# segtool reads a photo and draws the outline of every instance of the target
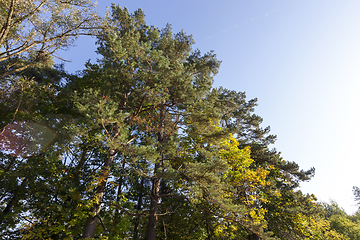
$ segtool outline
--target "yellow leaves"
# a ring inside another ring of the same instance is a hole
[[[261,223],[264,219],[265,214],[267,211],[267,209],[261,208],[257,209],[255,209],[251,210],[249,214],[254,223]]]
[[[257,167],[253,166],[254,161],[251,157],[251,151],[250,147],[246,147],[240,150],[238,141],[232,136],[227,139],[223,139],[218,150],[218,155],[228,163],[228,169],[224,174],[222,180],[228,184],[232,190],[227,191],[223,196],[232,199],[236,199],[237,202],[247,208],[247,218],[244,220],[254,223],[259,224],[263,222],[267,210],[260,205],[269,201],[262,196],[262,189],[271,184],[266,179],[271,170],[275,168],[271,164],[265,168]],[[218,231],[220,232],[224,230],[219,228]]]
[[[267,170],[259,167],[255,169],[250,168],[251,164],[255,161],[251,157],[251,152],[250,147],[246,147],[242,149],[239,149],[239,144],[236,139],[232,136],[230,136],[229,139],[224,139],[222,142],[222,148],[217,152],[221,157],[226,160],[229,166],[229,170],[224,174],[224,179],[233,185],[247,185],[249,189],[255,191],[256,187],[265,186],[269,184],[266,180],[269,171],[274,166],[269,166]]]
[[[274,165],[267,165],[267,167],[265,167],[269,170],[271,170],[275,169]]]
[[[238,236],[236,232],[238,230],[238,226],[235,224],[230,220],[231,221],[224,221],[226,222],[220,221],[214,228],[214,235],[219,238],[222,239],[238,239]]]
[[[227,226],[220,224],[222,225],[217,225],[214,230],[215,234],[215,236],[221,236],[225,229],[226,231],[227,227]]]
[[[251,152],[250,147],[246,147],[243,149],[239,149],[238,147],[239,143],[237,141],[234,137],[230,136],[229,140],[225,139],[221,142],[221,147],[222,147],[218,152],[219,156],[220,156],[225,159],[226,159],[231,168],[238,167],[242,168],[250,166],[253,161],[254,161],[250,156]]]

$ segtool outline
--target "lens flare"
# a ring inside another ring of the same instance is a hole
[[[47,148],[52,142],[55,138],[56,134],[48,128],[42,125],[37,123],[27,122],[14,122],[3,129],[0,136],[0,149],[5,153],[10,154],[17,157],[29,157],[33,155],[37,154]]]

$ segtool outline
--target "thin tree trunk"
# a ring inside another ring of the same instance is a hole
[[[159,161],[155,165],[154,172],[154,176],[152,180],[152,186],[150,206],[149,217],[147,228],[146,240],[155,240],[156,236],[157,213],[158,212],[160,195],[160,188],[161,178],[158,177],[158,171],[163,165],[163,153],[160,153],[160,157]],[[158,141],[161,146],[163,144],[164,128],[165,110],[165,106],[164,104],[161,108],[159,125],[160,127],[158,134]]]
[[[167,239],[166,228],[165,222],[163,220],[163,224],[164,234],[165,240]]]
[[[80,160],[77,166],[76,167],[76,173],[75,177],[76,187],[79,187],[81,176],[82,170],[86,160],[86,156],[88,151],[87,150],[83,150],[80,157]]]
[[[118,181],[118,189],[117,194],[116,203],[119,204],[122,190],[123,180],[124,182],[123,175],[124,174],[122,171],[122,174]],[[115,224],[116,224],[119,218],[120,213],[120,209],[116,209],[114,220]],[[125,161],[123,161],[122,168],[123,172],[124,171],[125,165]]]
[[[95,198],[97,198],[91,209],[91,213],[87,220],[84,231],[83,235],[83,239],[87,238],[88,237],[93,237],[94,235],[99,213],[101,209],[101,204],[105,190],[107,180],[109,176],[112,163],[116,152],[114,150],[110,150],[109,153],[109,157],[106,159],[101,172],[99,185],[95,193]]]
[[[138,197],[138,201],[136,209],[138,214],[142,208],[143,201],[143,197],[144,181],[145,181],[144,177],[141,177],[140,188],[140,192]],[[136,216],[134,224],[134,234],[133,232],[134,240],[140,239],[139,238],[138,234],[139,230],[139,227],[140,215]]]

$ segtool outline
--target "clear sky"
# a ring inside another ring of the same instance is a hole
[[[310,182],[302,184],[301,191],[315,194],[320,201],[334,200],[350,214],[357,210],[352,193],[352,187],[356,185],[360,187],[360,130],[359,126],[360,108],[360,1],[356,0],[297,0],[184,0],[180,1],[168,0],[99,0],[99,10],[102,15],[107,7],[113,3],[128,7],[130,13],[141,7],[147,16],[147,24],[162,28],[168,23],[172,24],[174,32],[183,30],[194,37],[197,47],[204,53],[213,49],[222,63],[219,74],[215,78],[215,85],[246,92],[249,98],[259,98],[256,113],[264,119],[264,127],[270,125],[273,134],[279,136],[275,146],[286,160],[297,162],[303,170],[314,166],[316,170],[315,176]],[[81,37],[76,46],[65,52],[60,52],[61,56],[73,61],[64,65],[71,72],[83,69],[84,63],[89,59],[96,62],[94,39],[87,37]]]

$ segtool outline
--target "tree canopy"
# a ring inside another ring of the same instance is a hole
[[[0,235],[2,239],[250,239],[358,239],[358,215],[348,216],[335,204],[318,204],[315,196],[299,191],[300,182],[311,180],[315,169],[301,170],[297,163],[283,159],[278,151],[270,148],[276,137],[270,134],[270,127],[261,128],[262,118],[255,114],[256,99],[247,100],[245,93],[212,86],[221,63],[213,52],[202,53],[194,47],[193,37],[184,32],[174,33],[170,24],[161,29],[146,24],[144,12],[140,9],[130,14],[128,9],[113,5],[111,14],[100,20],[90,1],[35,1],[7,0],[1,2],[0,12],[2,27],[0,34],[1,57],[0,118],[1,122],[0,145],[0,187],[2,194],[0,200]],[[82,34],[96,36],[100,58],[96,63],[87,63],[83,71],[71,75],[60,65],[55,65],[51,58],[57,50],[71,45],[76,36]],[[32,23],[30,28],[24,28],[27,22]],[[354,188],[355,197],[358,191]]]

